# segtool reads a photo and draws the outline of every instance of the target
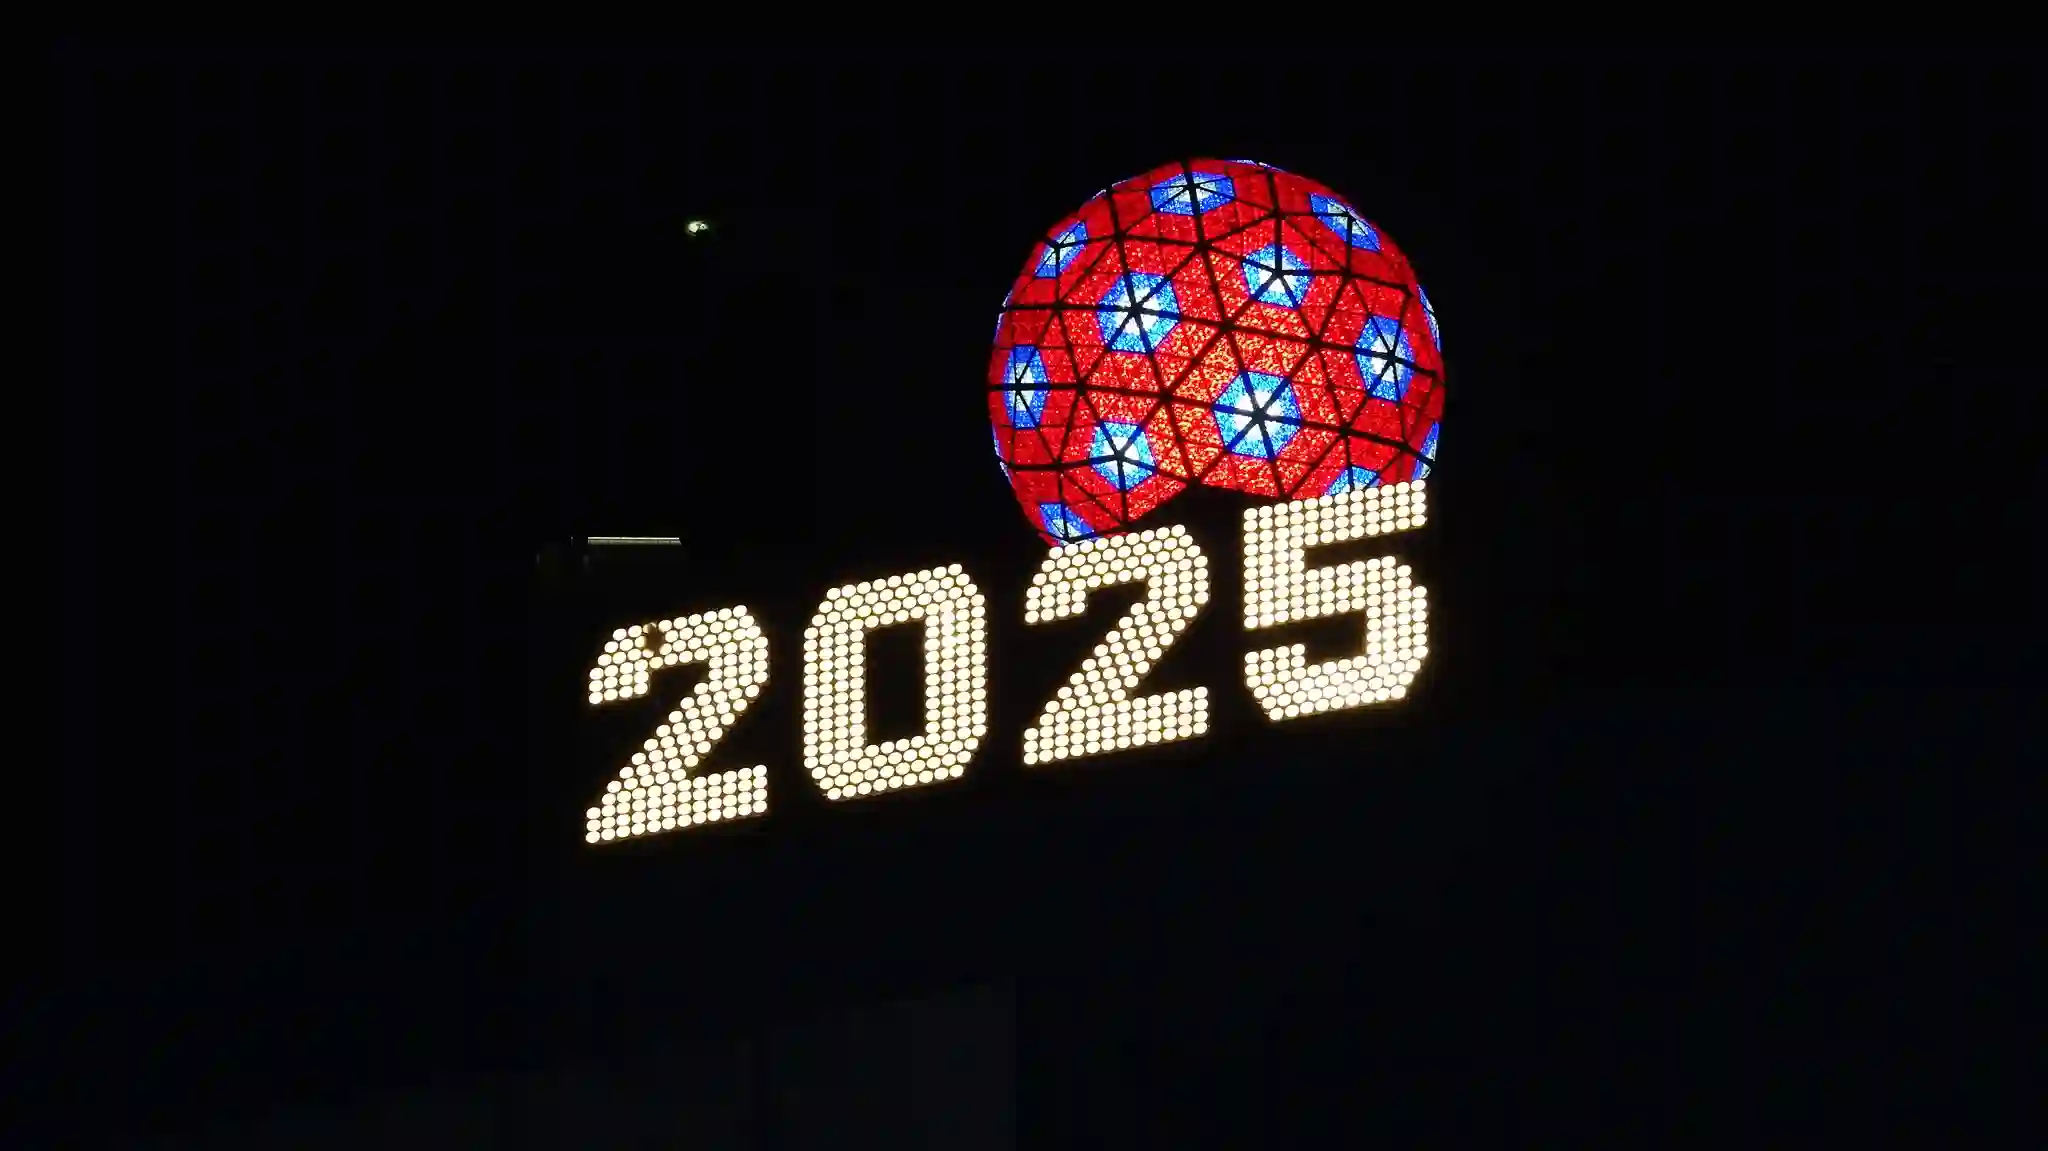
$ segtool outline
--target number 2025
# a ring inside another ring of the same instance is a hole
[[[954,565],[837,587],[827,593],[804,633],[803,742],[806,770],[826,796],[842,800],[960,778],[987,733],[987,605],[971,578]],[[1425,523],[1424,484],[1412,481],[1250,509],[1243,518],[1244,626],[1252,630],[1361,612],[1365,623],[1360,651],[1310,665],[1301,644],[1253,649],[1244,656],[1244,681],[1264,712],[1275,721],[1399,700],[1428,655],[1426,590],[1411,582],[1410,569],[1389,556],[1311,568],[1307,548],[1413,529]],[[1080,616],[1091,592],[1141,582],[1147,593],[1105,635],[1023,735],[1024,763],[1041,765],[1201,736],[1208,729],[1208,689],[1137,695],[1133,690],[1209,601],[1208,558],[1184,527],[1170,526],[1053,547],[1035,575],[1023,606],[1026,624]],[[717,742],[762,690],[769,677],[769,643],[750,610],[735,607],[616,629],[589,672],[589,702],[601,706],[645,696],[656,672],[702,662],[709,673],[668,715],[586,812],[586,841],[596,843],[763,815],[768,809],[767,767],[707,767]],[[912,621],[924,622],[925,731],[906,738],[871,743],[866,732],[866,635],[877,628]]]

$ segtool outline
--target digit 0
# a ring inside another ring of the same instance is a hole
[[[827,595],[804,634],[804,742],[806,767],[828,798],[840,800],[959,778],[986,733],[987,683],[986,605],[981,592],[958,565],[833,588]],[[879,627],[921,620],[924,627],[925,730],[914,736],[876,744],[867,739],[865,637]]]

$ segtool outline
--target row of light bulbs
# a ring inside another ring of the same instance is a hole
[[[628,786],[612,780],[602,805],[586,811],[586,841],[593,843],[656,833],[695,825],[766,814],[767,790],[765,764],[750,768],[687,779],[668,773],[670,778],[650,780],[643,786]]]

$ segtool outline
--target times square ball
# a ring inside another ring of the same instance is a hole
[[[1331,188],[1254,161],[1199,159],[1163,165],[1101,191],[1051,227],[1035,245],[1004,301],[989,361],[987,399],[999,461],[1030,524],[1051,545],[1112,534],[1135,525],[1192,484],[1210,485],[1268,499],[1303,499],[1422,478],[1434,464],[1445,389],[1436,315],[1407,260],[1390,238]]]

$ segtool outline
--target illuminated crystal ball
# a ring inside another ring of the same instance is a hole
[[[1251,161],[1197,160],[1163,166],[1105,189],[1052,226],[1034,248],[1005,300],[989,362],[989,405],[997,453],[1027,519],[1053,544],[1120,532],[1196,483],[1262,497],[1297,499],[1422,478],[1434,463],[1444,391],[1436,317],[1407,260],[1388,237],[1334,191],[1312,180]]]

